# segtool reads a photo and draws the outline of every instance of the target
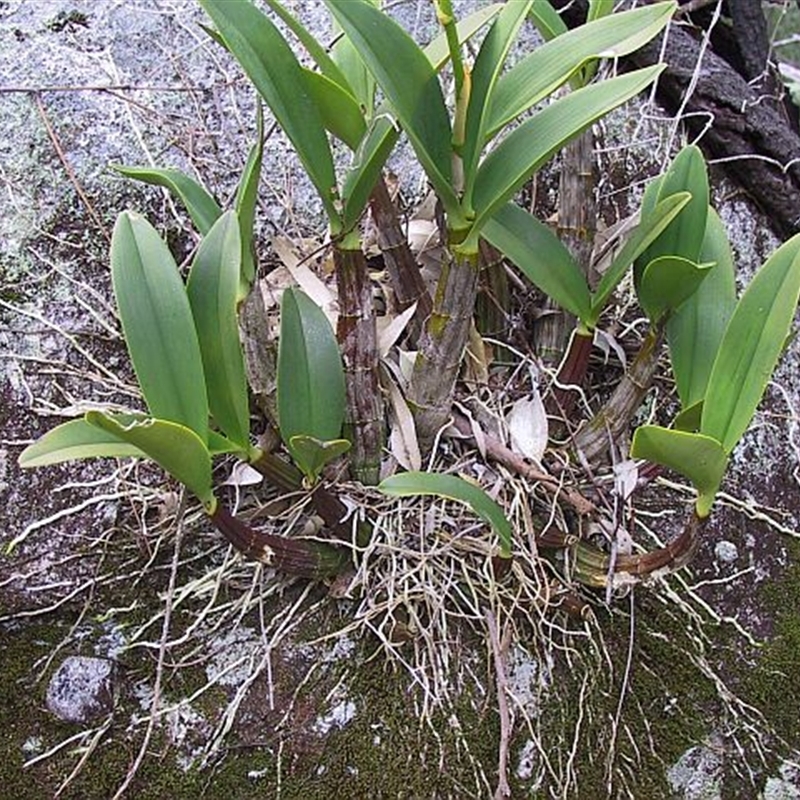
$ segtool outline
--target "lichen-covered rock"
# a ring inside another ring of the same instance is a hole
[[[67,657],[52,677],[48,686],[46,697],[46,704],[49,711],[64,721],[85,724],[107,716],[114,708],[116,671],[114,662],[103,658],[76,656]]]

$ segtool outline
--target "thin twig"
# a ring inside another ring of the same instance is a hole
[[[492,611],[487,609],[485,615],[495,668],[498,710],[501,728],[500,739],[498,747],[498,782],[494,795],[495,800],[502,800],[511,796],[511,791],[508,781],[508,760],[510,743],[513,731],[513,720],[508,703],[508,681],[506,673],[506,658],[510,637],[510,632],[507,628],[501,640],[496,619]]]

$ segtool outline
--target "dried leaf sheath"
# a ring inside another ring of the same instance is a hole
[[[366,484],[378,483],[383,433],[383,400],[379,384],[377,339],[371,289],[366,262],[360,243],[356,242],[356,247],[348,248],[340,244],[334,250],[340,311],[337,332],[345,369],[347,405],[345,419],[346,432],[353,445],[350,455],[351,471],[354,478]]]
[[[446,422],[450,413],[454,388],[467,340],[477,292],[478,276],[478,252],[462,252],[457,247],[452,249],[450,261],[444,264],[437,288],[433,310],[422,336],[409,390],[409,398],[416,420],[419,439],[423,447],[429,446],[438,431]]]

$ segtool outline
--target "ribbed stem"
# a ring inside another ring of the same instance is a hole
[[[292,539],[258,531],[232,515],[225,507],[219,503],[210,518],[214,525],[235,548],[248,558],[268,565],[284,573],[317,580],[331,578],[338,574],[350,561],[349,553],[345,550],[320,542],[303,539]]]
[[[353,446],[350,452],[350,466],[352,477],[366,484],[376,484],[379,478],[384,423],[383,398],[379,384],[377,338],[371,286],[369,279],[366,260],[359,242],[354,248],[335,246],[334,253],[340,310],[337,329],[337,337],[341,348],[345,371],[347,400],[345,427]]]

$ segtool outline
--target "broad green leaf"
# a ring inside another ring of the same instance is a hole
[[[197,229],[201,234],[205,235],[222,212],[219,206],[211,195],[197,182],[179,170],[113,165],[112,169],[124,176],[150,184],[166,188],[183,203]]]
[[[777,250],[759,270],[741,297],[728,323],[709,377],[701,421],[701,432],[720,441],[726,453],[731,452],[749,425],[780,356],[791,327],[800,294],[800,235],[796,235]]]
[[[688,192],[680,192],[665,198],[638,224],[603,275],[592,298],[592,306],[588,327],[594,328],[611,295],[630,266],[662,232],[692,198]]]
[[[126,457],[140,457],[144,455],[141,450],[106,431],[99,429],[82,419],[75,419],[57,426],[46,433],[35,442],[23,450],[19,457],[19,467],[32,468],[56,464],[79,459],[103,457],[121,458]]]
[[[393,19],[364,0],[324,0],[336,20],[356,47],[380,86],[413,147],[421,165],[447,212],[453,214],[459,214],[459,203],[452,186],[452,170],[451,125],[436,72],[420,47]]]
[[[281,304],[281,322],[277,374],[277,403],[280,429],[283,440],[290,447],[294,436],[310,436],[322,441],[339,439],[345,411],[345,385],[343,368],[334,332],[321,309],[300,290],[289,288],[283,294]]]
[[[398,131],[394,128],[393,117],[380,108],[371,121],[367,132],[354,156],[354,162],[345,179],[342,193],[343,203],[343,229],[346,234],[359,222],[374,186],[388,157],[398,138]]]
[[[548,0],[536,0],[533,5],[530,11],[530,17],[542,37],[548,42],[556,37],[568,33],[569,29],[552,5]]]
[[[717,491],[722,481],[727,465],[728,455],[718,441],[706,435],[674,430],[649,425],[640,427],[635,431],[631,448],[631,455],[635,458],[641,458],[664,466],[682,475],[691,481],[698,493],[696,504],[697,517],[704,518],[709,514]]]
[[[260,100],[257,105],[257,141],[251,149],[238,184],[235,205],[239,223],[241,243],[241,266],[237,302],[245,299],[255,278],[256,270],[254,261],[253,230],[263,156],[264,140],[263,109]]]
[[[279,0],[266,0],[267,4],[297,38],[314,61],[322,74],[343,89],[351,93],[353,90],[346,77],[336,62],[319,42]]]
[[[112,237],[111,250],[112,282],[125,339],[143,395],[151,414],[155,417],[180,423],[192,429],[205,441],[208,428],[208,405],[203,367],[195,325],[184,286],[171,253],[154,228],[142,217],[131,212],[123,212],[118,218]]]
[[[343,75],[355,99],[362,109],[362,113],[368,118],[373,114],[375,99],[375,82],[373,76],[366,67],[358,51],[347,36],[341,35],[335,43],[332,49],[331,56]],[[380,8],[380,0],[370,0],[376,7]],[[336,31],[340,32],[339,26],[335,25]]]
[[[691,432],[699,432],[700,428],[703,403],[702,399],[684,408],[673,420],[673,428],[680,431]]]
[[[640,303],[652,322],[657,322],[666,314],[680,307],[698,288],[709,273],[714,264],[697,264],[689,260],[675,256],[662,256],[649,263],[643,272],[637,293]]]
[[[363,111],[354,97],[324,75],[304,69],[303,73],[306,81],[306,88],[317,106],[325,127],[352,150],[356,151],[366,132],[366,125]]]
[[[465,201],[469,206],[469,198],[486,137],[485,132],[494,89],[505,63],[510,48],[531,6],[533,0],[518,0],[514,3],[507,3],[494,21],[482,44],[472,71],[470,99],[467,111],[465,138],[461,153],[465,178]]]
[[[717,263],[697,290],[668,320],[666,329],[671,361],[679,397],[684,410],[696,406],[705,396],[709,376],[726,327],[736,305],[735,266],[725,227],[717,214],[709,207],[704,239],[700,255],[701,261]]]
[[[613,0],[589,0],[589,7],[587,15],[587,22],[602,18],[612,13],[613,11],[614,4]]]
[[[296,150],[303,167],[317,190],[330,221],[334,236],[340,232],[336,203],[337,197],[335,170],[326,132],[319,112],[311,96],[299,88],[305,85],[302,69],[293,52],[274,24],[248,0],[198,0],[213,20],[228,49],[236,58],[267,104]]]
[[[646,221],[650,208],[664,198],[679,192],[689,192],[692,198],[687,205],[635,263],[635,277],[637,284],[645,267],[660,256],[676,256],[692,261],[698,261],[705,234],[707,214],[709,206],[709,190],[706,164],[701,152],[697,146],[687,146],[680,151],[666,172],[658,180],[656,193],[649,186],[642,204],[642,219]]]
[[[475,514],[492,526],[500,541],[501,556],[507,557],[511,555],[512,537],[511,526],[502,509],[482,488],[457,476],[424,472],[405,472],[388,477],[379,484],[378,489],[388,495],[398,497],[424,495],[433,495],[467,504]]]
[[[322,441],[312,436],[302,435],[294,435],[288,443],[289,448],[297,465],[311,484],[315,482],[324,466],[349,450],[351,446],[350,440],[342,439],[337,439],[329,441]]]
[[[491,151],[479,168],[475,184],[473,202],[476,212],[472,235],[477,236],[485,222],[497,212],[536,170],[569,141],[607,113],[628,100],[649,85],[663,69],[663,65],[657,65],[586,87],[554,102],[512,132]]]
[[[561,306],[584,322],[590,314],[590,295],[584,274],[567,249],[549,227],[513,203],[507,203],[485,225],[482,234],[491,244],[507,256],[526,276],[531,282]]]
[[[91,410],[86,415],[87,422],[131,444],[160,466],[174,478],[185,485],[208,509],[215,504],[212,489],[211,458],[208,448],[195,432],[182,425],[162,419],[136,419],[125,422],[114,416]]]
[[[237,290],[239,282],[241,251],[239,224],[235,213],[231,211],[222,216],[203,240],[195,256],[187,283],[186,289],[199,340],[211,416],[228,438],[246,451],[249,443],[249,404],[246,378],[236,312]]]
[[[566,32],[556,13],[560,30],[552,32],[551,40],[521,60],[499,80],[492,99],[490,118],[486,127],[487,138],[491,139],[511,121],[552,93],[587,63],[599,58],[613,58],[633,52],[654,37],[668,22],[676,6],[675,2],[665,2],[615,14]],[[535,0],[532,13],[538,27],[545,22],[536,16],[545,10],[549,4]]]

